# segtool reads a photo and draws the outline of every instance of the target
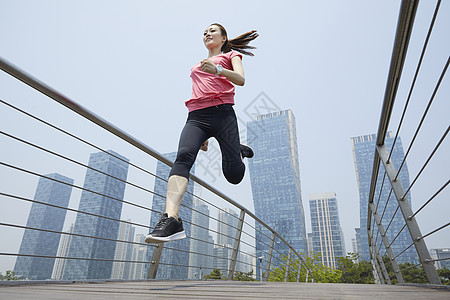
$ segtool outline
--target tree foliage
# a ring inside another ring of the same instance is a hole
[[[437,270],[439,276],[443,285],[450,285],[450,269],[446,268],[441,269]]]
[[[253,270],[250,270],[252,271],[246,273],[240,272],[235,272],[233,278],[233,280],[238,281],[255,281],[255,278],[253,276]]]
[[[287,282],[296,282],[297,280],[299,269],[301,265],[299,281],[304,282],[308,279],[309,283],[314,279],[315,282],[320,282],[335,283],[340,282],[341,272],[340,270],[335,270],[331,268],[325,266],[320,262],[320,255],[317,254],[312,257],[306,257],[306,264],[311,273],[309,274],[303,263],[299,259],[295,260],[291,260],[288,271]],[[269,277],[269,281],[284,281],[286,273],[287,256],[283,255],[281,258],[282,262],[280,266],[272,268]]]
[[[211,279],[218,280],[225,279],[225,278],[219,269],[213,269],[213,271],[209,274],[203,276],[202,278],[205,279]]]
[[[337,269],[341,271],[341,278],[340,282],[345,283],[371,284],[375,282],[374,279],[371,263],[363,260],[364,261],[357,262],[359,257],[357,253],[348,253],[347,257],[337,257]]]
[[[6,275],[4,276],[0,274],[0,280],[9,281],[15,281],[20,279],[15,275],[15,272],[11,270],[7,270],[6,273]]]

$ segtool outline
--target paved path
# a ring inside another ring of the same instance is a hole
[[[233,299],[374,299],[450,299],[450,289],[445,289],[409,286],[368,285],[346,284],[294,283],[258,282],[214,281],[136,281],[132,282],[107,282],[85,283],[52,283],[40,284],[0,285],[0,299],[87,299],[106,299],[111,300],[120,299]]]

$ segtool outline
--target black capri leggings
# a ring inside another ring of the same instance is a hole
[[[181,133],[176,160],[169,176],[176,175],[188,178],[190,170],[196,158],[201,146],[208,138],[213,137],[218,141],[222,155],[222,169],[225,177],[231,184],[237,184],[241,182],[244,176],[245,170],[245,166],[241,159],[239,135],[236,116],[233,108],[231,104],[224,104],[215,106],[189,112],[187,121]]]

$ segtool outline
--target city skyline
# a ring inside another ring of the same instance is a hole
[[[208,24],[217,21],[225,25],[230,36],[234,37],[248,30],[257,29],[260,35],[255,41],[255,57],[243,57],[247,85],[236,88],[236,113],[241,122],[251,119],[248,107],[263,110],[263,103],[256,98],[263,92],[269,99],[265,102],[281,109],[291,108],[297,118],[303,196],[323,190],[336,191],[347,245],[351,244],[354,228],[359,227],[359,200],[352,155],[350,137],[376,132],[378,124],[399,10],[399,1],[344,1],[336,2],[308,1],[260,2],[256,11],[252,2],[233,2],[225,8],[218,3],[200,3],[211,7],[211,13],[205,16],[197,6],[190,3],[176,2],[178,10],[173,10],[174,2],[136,3],[99,1],[94,3],[82,1],[78,3],[46,1],[30,2],[24,5],[16,1],[4,0],[3,5],[7,13],[0,21],[0,33],[4,42],[1,56],[162,154],[176,149],[179,134],[185,121],[187,111],[182,103],[191,93],[190,67],[207,55],[201,40],[203,31]],[[84,119],[0,71],[0,97],[5,100],[87,140],[128,155],[138,165],[154,171],[154,160],[136,151]],[[448,37],[450,2],[443,1],[429,43],[401,132],[405,148],[410,142],[419,119],[447,57],[450,44]],[[426,121],[408,158],[411,178],[419,172],[425,159],[448,125],[448,74],[436,97]],[[14,133],[83,163],[88,150],[79,143],[71,143],[1,106],[1,126],[3,131]],[[429,27],[435,5],[435,1],[420,1],[407,56],[390,125],[395,128],[400,118],[424,39]],[[66,163],[12,143],[5,137],[1,137],[1,157],[4,162],[27,167],[41,174],[56,172],[73,176],[77,185],[82,185],[84,174]],[[417,210],[442,184],[447,175],[449,145],[445,142],[413,189],[413,210]],[[215,181],[199,169],[199,177],[254,213],[248,171],[240,186],[229,185],[217,172]],[[428,233],[444,223],[449,206],[447,189],[416,217],[423,233]],[[37,179],[3,167],[0,176],[6,192],[32,199]],[[25,225],[31,205],[0,196],[2,208],[0,218],[6,222]],[[10,241],[4,251],[18,253],[22,235],[12,228],[1,227],[2,234]],[[448,228],[427,238],[428,248],[445,248],[450,244]],[[154,47],[155,40],[167,43],[174,40],[167,30],[176,30],[179,43],[186,46],[183,51],[170,47]],[[125,208],[122,217],[148,225],[148,216]],[[13,269],[15,257],[1,256],[0,271]],[[273,63],[275,53],[290,58],[288,65]],[[140,201],[143,196],[127,189],[125,199]],[[75,191],[69,205],[78,208],[79,194]],[[64,231],[68,229],[75,215],[68,213]],[[293,49],[299,53],[294,60],[291,55]],[[304,209],[309,212],[309,204],[305,200]],[[159,59],[160,55],[176,59]],[[144,185],[138,178],[131,181]]]

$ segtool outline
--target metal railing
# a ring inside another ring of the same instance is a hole
[[[193,217],[183,220],[189,234],[183,247],[176,242],[156,245],[143,243],[143,237],[153,227],[147,224],[151,213],[162,213],[148,204],[150,199],[166,199],[164,195],[149,187],[152,183],[167,184],[167,176],[149,170],[159,161],[168,168],[173,165],[172,161],[135,138],[8,62],[0,57],[0,69],[12,76],[11,80],[18,79],[40,93],[32,97],[40,98],[32,105],[22,99],[11,101],[0,99],[2,116],[11,115],[10,119],[17,125],[4,123],[0,131],[0,137],[5,155],[0,160],[0,167],[4,176],[12,179],[0,189],[0,199],[3,208],[12,210],[0,224],[4,238],[12,241],[10,245],[3,243],[0,257],[32,258],[53,264],[77,261],[103,263],[103,267],[113,268],[119,264],[126,264],[133,269],[127,279],[143,279],[170,278],[158,276],[171,270],[183,275],[177,279],[199,279],[215,269],[219,269],[231,281],[238,270],[244,272],[253,271],[257,280],[268,280],[272,268],[284,266],[286,271],[285,282],[289,270],[297,273],[297,281],[313,282],[312,275],[301,255],[276,232],[250,211],[194,175],[190,175],[191,182],[200,187],[205,196],[188,189],[187,195],[199,205],[195,206],[183,202],[181,209]],[[127,255],[118,258],[117,252],[109,257],[93,256],[71,256],[68,250],[56,253],[56,248],[46,254],[35,250],[19,250],[18,241],[14,242],[7,237],[11,235],[18,236],[26,232],[33,234],[41,233],[56,236],[61,251],[64,237],[71,244],[76,240],[87,243],[94,241],[100,245],[119,245],[129,249]],[[70,203],[86,194],[100,197],[109,203],[140,217],[133,221],[122,219],[121,214],[96,213],[82,207],[76,208],[30,196],[34,191],[36,179],[70,189],[72,194]],[[73,230],[63,231],[62,224],[53,227],[46,224],[37,226],[25,221],[30,205],[62,212],[65,218],[64,225],[68,227],[70,218],[87,218],[92,222],[102,222],[116,229],[113,234],[103,235]],[[123,176],[82,162],[94,151],[110,158],[127,170],[127,175]],[[89,172],[122,186],[125,191],[123,196],[89,187],[86,183]],[[59,114],[46,115],[45,109],[32,113],[28,107],[40,106],[41,101],[54,108],[55,102],[48,103],[49,97],[66,108],[56,105]],[[58,178],[48,173],[53,169],[74,174],[75,183]],[[227,244],[220,244],[212,238],[199,238],[198,232],[207,232],[207,236],[215,235],[233,241]],[[142,233],[138,239],[130,234],[126,237],[117,235],[118,227]],[[127,155],[134,158],[130,161],[117,153],[105,149],[113,147],[123,149]],[[234,221],[230,223],[211,216],[210,209]],[[169,251],[174,256],[182,257],[178,261],[163,259],[164,253]],[[255,239],[268,246],[268,251],[256,248]],[[225,231],[212,229],[214,224],[222,224],[229,229]],[[70,278],[60,275],[59,280],[84,280],[93,278]],[[61,118],[75,119],[76,126],[69,126],[69,121],[61,122]],[[207,220],[201,224],[194,221],[194,216]],[[259,223],[266,232],[259,232],[255,225]],[[238,211],[237,215],[225,209],[225,206]],[[203,258],[203,262],[194,259],[195,255]],[[283,255],[289,257],[285,263],[282,259]],[[84,186],[76,183],[85,180]],[[202,211],[200,204],[208,208]]]
[[[369,249],[374,275],[379,283],[392,283],[382,256],[387,255],[388,260],[392,267],[396,278],[399,283],[404,283],[402,272],[414,267],[421,266],[425,272],[429,284],[441,284],[435,266],[425,242],[425,238],[442,230],[450,225],[448,220],[427,234],[422,234],[415,216],[420,212],[443,192],[450,181],[446,179],[437,191],[430,191],[430,198],[414,213],[410,201],[410,192],[429,164],[433,157],[440,149],[448,133],[450,126],[447,126],[429,155],[421,158],[424,162],[411,184],[407,186],[409,179],[405,182],[401,177],[406,165],[406,161],[420,131],[432,104],[444,79],[449,64],[450,58],[444,57],[443,65],[425,109],[419,121],[408,148],[401,161],[393,161],[393,153],[399,140],[399,135],[422,64],[438,14],[441,1],[438,0],[409,91],[394,138],[388,131],[396,97],[412,31],[415,17],[419,1],[402,1],[384,99],[376,140],[368,207],[367,230]],[[403,254],[413,249],[417,252],[419,263],[400,270],[398,259]],[[393,249],[399,236],[410,235],[410,244],[403,249]],[[391,217],[387,215],[387,206],[396,208]],[[403,228],[392,228],[401,219],[403,223]],[[449,99],[437,99],[445,102]],[[425,120],[431,123],[433,120]],[[381,253],[383,247],[385,252]]]

